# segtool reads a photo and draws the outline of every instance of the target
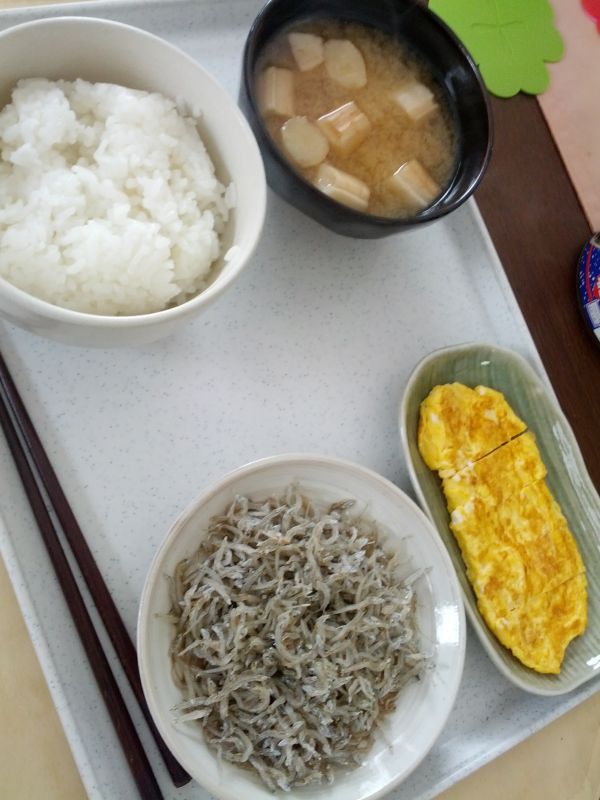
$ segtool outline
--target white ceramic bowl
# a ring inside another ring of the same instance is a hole
[[[273,795],[253,772],[218,760],[206,746],[198,725],[174,725],[171,708],[182,699],[171,678],[168,652],[173,630],[164,616],[169,610],[167,575],[172,574],[176,563],[196,550],[210,518],[224,510],[238,492],[260,498],[279,491],[295,480],[308,496],[328,502],[345,498],[355,498],[386,533],[386,547],[408,553],[411,566],[427,568],[424,577],[417,582],[417,619],[423,646],[432,652],[432,664],[420,681],[413,681],[400,694],[395,711],[388,717],[364,763],[351,770],[340,771],[331,786],[304,787],[284,795],[290,799],[366,800],[381,797],[406,777],[426,755],[442,729],[454,703],[463,670],[465,639],[465,617],[459,587],[450,559],[434,528],[416,504],[394,485],[370,470],[341,460],[303,454],[277,456],[249,464],[229,474],[201,495],[175,523],[152,562],[143,592],[138,621],[138,657],[143,687],[153,718],[167,745],[189,773],[212,795],[223,800],[272,800]]]
[[[266,205],[266,185],[262,160],[254,137],[245,119],[228,93],[193,59],[161,39],[136,28],[102,19],[71,17],[59,17],[19,25],[0,33],[0,108],[9,103],[11,91],[18,79],[32,77],[117,83],[135,89],[158,92],[202,109],[200,132],[222,181],[234,180],[238,202],[225,235],[223,252],[233,244],[237,245],[236,256],[229,261],[218,264],[216,278],[203,292],[179,306],[150,314],[134,316],[100,316],[68,310],[37,299],[0,279],[0,314],[10,321],[35,333],[67,343],[92,346],[135,345],[149,342],[170,334],[188,318],[206,308],[241,272],[255,249],[263,224]]]

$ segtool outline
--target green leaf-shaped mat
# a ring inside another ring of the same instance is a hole
[[[563,54],[562,38],[554,26],[552,8],[547,0],[430,0],[429,7],[449,25],[465,45],[479,66],[483,78],[489,91],[501,97],[509,97],[521,91],[533,94],[542,93],[548,87],[549,77],[545,62],[560,60]]]

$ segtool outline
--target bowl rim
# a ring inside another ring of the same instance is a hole
[[[451,682],[444,694],[445,712],[430,734],[427,744],[406,770],[380,789],[364,795],[369,800],[376,800],[386,795],[407,778],[420,764],[437,741],[447,722],[456,700],[463,676],[466,651],[466,618],[464,602],[459,583],[449,555],[431,520],[417,503],[397,485],[372,469],[346,459],[312,452],[289,452],[259,458],[227,472],[221,477],[211,482],[184,510],[175,520],[155,553],[146,576],[138,608],[136,642],[138,657],[138,665],[143,689],[152,717],[163,738],[175,756],[179,758],[172,731],[164,726],[161,717],[161,709],[152,686],[152,673],[146,662],[146,656],[150,646],[152,610],[150,600],[158,582],[164,575],[164,562],[186,523],[208,502],[225,489],[232,487],[241,479],[269,468],[299,463],[309,467],[313,465],[326,465],[338,470],[354,472],[360,477],[379,485],[381,489],[392,493],[399,501],[410,508],[430,535],[430,541],[443,563],[444,571],[454,599],[458,625],[455,658],[456,665]],[[222,800],[238,800],[235,795],[227,791],[224,784],[212,785],[201,783],[202,787]],[[184,765],[189,771],[192,767],[189,763]],[[236,764],[226,765],[236,769]],[[323,792],[328,790],[324,785]]]
[[[257,217],[257,224],[226,279],[219,281],[224,267],[219,271],[208,286],[189,299],[178,305],[147,313],[122,315],[97,314],[70,309],[50,302],[29,293],[0,276],[0,291],[7,299],[26,312],[42,316],[45,320],[99,329],[117,329],[144,328],[160,322],[164,323],[186,316],[217,298],[240,274],[255,251],[261,236],[265,221],[267,200],[266,176],[260,150],[248,122],[230,94],[222,85],[201,63],[173,44],[161,37],[135,26],[100,17],[67,14],[54,17],[37,19],[11,26],[0,32],[0,42],[25,30],[58,26],[67,24],[90,28],[104,27],[108,29],[119,30],[160,47],[193,67],[222,94],[235,116],[249,152],[253,151],[255,165],[257,169],[256,200],[253,204],[254,213]],[[242,247],[234,242],[231,246]],[[237,207],[231,213],[236,214]]]
[[[273,141],[264,123],[255,98],[253,71],[258,54],[262,48],[256,48],[255,57],[250,62],[249,49],[254,44],[263,19],[280,0],[267,0],[254,19],[245,42],[242,59],[243,66],[242,71],[243,86],[254,116],[266,141],[270,156],[277,162],[278,167],[287,170],[301,186],[309,191],[311,198],[318,202],[322,202],[331,212],[343,210],[350,222],[368,223],[383,230],[395,230],[412,227],[416,224],[431,222],[443,217],[455,210],[471,197],[483,178],[489,165],[494,147],[494,121],[490,97],[476,62],[463,43],[445,21],[426,6],[418,4],[414,7],[433,23],[439,27],[458,49],[467,63],[479,89],[485,112],[487,127],[487,139],[484,156],[475,175],[461,194],[444,208],[439,207],[452,182],[434,204],[407,218],[387,217],[362,212],[340,203],[321,192],[297,170],[292,163],[288,161]],[[278,28],[279,30],[301,17],[302,13],[299,9],[299,15]]]

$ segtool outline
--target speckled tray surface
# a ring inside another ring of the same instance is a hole
[[[271,195],[264,235],[253,262],[236,285],[179,336],[136,350],[83,350],[44,341],[9,326],[0,329],[2,350],[115,599],[132,634],[145,573],[156,550],[176,516],[202,489],[229,470],[256,458],[290,451],[320,452],[362,463],[411,491],[397,436],[397,405],[415,364],[434,349],[470,341],[485,341],[516,350],[542,373],[534,347],[474,203],[426,229],[375,242],[354,241],[333,236]],[[0,545],[90,799],[128,800],[137,794],[81,649],[4,444],[0,442]],[[469,629],[465,671],[459,697],[446,728],[428,758],[390,798],[401,800],[429,799],[600,689],[597,679],[558,699],[528,695],[503,678]],[[112,18],[159,34],[196,58],[236,96],[243,41],[261,0],[176,0],[117,2],[0,12],[0,29],[45,15],[80,14]],[[167,799],[208,800],[198,785],[174,791],[138,715],[134,715]]]

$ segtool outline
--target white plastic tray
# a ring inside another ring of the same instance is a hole
[[[517,350],[541,370],[537,354],[474,203],[428,228],[376,242],[354,241],[332,235],[271,195],[263,240],[250,267],[234,288],[179,336],[138,350],[83,350],[44,341],[9,326],[0,329],[1,347],[101,569],[132,634],[144,577],[156,548],[176,516],[200,490],[223,473],[253,459],[287,451],[314,451],[347,458],[371,467],[410,491],[397,437],[397,406],[408,376],[416,362],[433,349],[468,341],[486,341]],[[4,442],[0,442],[0,512],[0,545],[55,702],[90,798],[117,800],[135,798],[135,789],[26,503]],[[568,696],[549,698],[526,695],[501,677],[470,630],[462,688],[448,725],[427,759],[391,798],[417,800],[432,797],[600,689],[597,679]],[[260,0],[176,0],[117,2],[0,12],[0,29],[38,17],[77,14],[106,17],[142,27],[175,43],[196,58],[236,95],[243,42]],[[208,797],[196,784],[175,791],[140,721],[140,726],[166,798],[204,800]]]

